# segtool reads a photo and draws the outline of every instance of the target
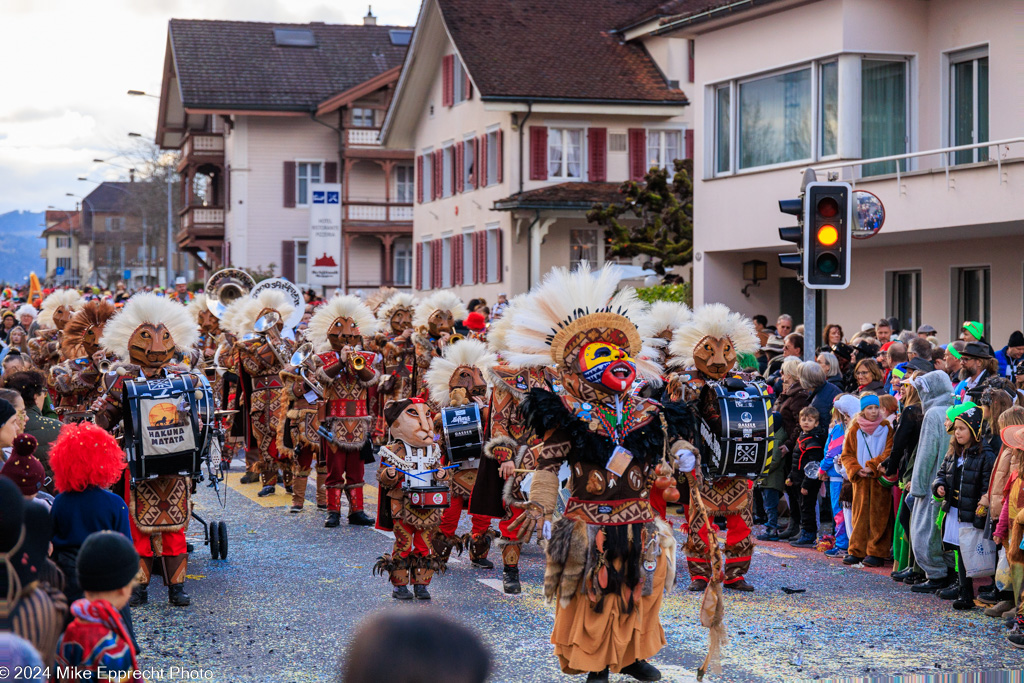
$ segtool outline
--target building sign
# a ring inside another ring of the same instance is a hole
[[[341,206],[340,202],[341,184],[310,184],[311,199],[310,210],[310,232],[307,250],[308,266],[308,283],[316,285],[341,286],[340,268],[342,239],[341,228]]]

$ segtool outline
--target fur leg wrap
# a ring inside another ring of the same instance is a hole
[[[561,607],[567,607],[572,599],[578,593],[587,562],[589,539],[587,525],[583,522],[562,518],[553,525],[551,537],[547,545],[547,559],[544,582],[545,599],[550,602],[558,598]]]
[[[498,535],[493,529],[489,529],[478,536],[474,536],[471,534],[466,534],[463,538],[464,545],[469,547],[470,561],[484,558],[488,555],[493,539]]]
[[[447,535],[437,530],[431,540],[431,545],[435,554],[442,563],[447,563],[453,549],[461,556],[465,548],[464,543],[465,537],[454,535]]]
[[[398,586],[408,585],[410,576],[409,561],[405,558],[386,553],[385,555],[379,556],[372,569],[372,575],[377,576],[381,576],[388,575],[390,581],[393,585]]]

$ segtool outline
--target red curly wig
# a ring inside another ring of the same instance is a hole
[[[49,455],[49,461],[54,474],[54,482],[58,492],[82,491],[91,486],[107,489],[120,479],[126,464],[126,457],[113,436],[94,424],[93,423],[68,424],[61,428],[60,436],[53,442]]]

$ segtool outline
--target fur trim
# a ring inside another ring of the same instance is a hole
[[[133,333],[143,324],[165,325],[170,333],[176,349],[186,354],[197,342],[199,334],[198,326],[184,306],[170,299],[150,293],[136,295],[130,298],[125,306],[106,325],[100,343],[103,349],[116,355],[124,361],[129,360],[129,341]]]
[[[42,328],[54,328],[53,315],[57,308],[62,306],[70,307],[72,311],[76,311],[85,303],[80,293],[77,289],[65,289],[55,291],[45,298],[42,303],[40,312],[35,322]]]
[[[455,320],[463,320],[468,313],[464,303],[452,290],[441,290],[434,293],[425,299],[421,300],[414,310],[413,323],[413,328],[418,330],[427,326],[430,315],[439,310],[446,310],[450,312]]]
[[[82,491],[91,485],[105,490],[121,479],[126,463],[126,457],[113,436],[93,423],[82,423],[63,425],[58,437],[52,444],[49,454],[49,464],[54,474],[54,485],[59,492]]]
[[[376,308],[375,313],[381,329],[390,335],[390,319],[394,314],[402,309],[407,309],[411,312],[416,308],[416,299],[413,295],[402,292],[396,292]]]
[[[515,457],[519,447],[516,441],[507,436],[495,436],[485,443],[483,451],[484,457],[496,459],[493,453],[494,447],[505,447],[511,449]]]
[[[655,524],[658,531],[659,545],[662,551],[662,557],[667,563],[666,580],[664,589],[666,593],[671,592],[675,585],[676,577],[676,559],[677,543],[670,525],[659,517],[655,517]]]
[[[331,351],[327,333],[334,321],[340,318],[347,318],[353,321],[362,337],[372,337],[378,331],[378,323],[369,307],[359,297],[352,295],[336,296],[317,308],[309,322],[305,335],[307,340],[311,342],[317,354]]]
[[[670,365],[675,368],[688,367],[693,364],[694,350],[705,337],[729,338],[737,354],[749,354],[758,352],[760,345],[753,324],[749,319],[719,303],[714,303],[701,306],[694,310],[691,318],[674,332],[672,340],[668,347],[671,358]]]
[[[502,499],[507,507],[522,507],[524,502],[514,496],[516,489],[521,483],[521,478],[512,476],[505,480],[502,489]],[[517,469],[521,469],[526,454],[530,449],[524,445],[519,447],[514,457],[513,461]]]
[[[444,347],[442,356],[433,359],[425,376],[426,383],[429,389],[431,399],[438,407],[448,407],[450,398],[449,391],[449,380],[460,366],[473,366],[479,369],[486,381],[490,375],[490,371],[498,362],[497,357],[488,351],[487,345],[475,339],[467,338]]]
[[[199,321],[200,312],[209,311],[208,304],[208,296],[204,293],[195,294],[194,299],[185,306],[189,313],[198,324]]]
[[[222,325],[230,323],[229,331],[239,338],[254,332],[254,325],[261,312],[268,308],[277,311],[283,320],[287,320],[292,314],[294,309],[288,297],[283,292],[273,289],[266,289],[259,294],[258,298],[240,298],[232,307],[238,306],[230,315],[225,314]]]
[[[104,329],[104,337],[106,333],[106,326],[115,314],[117,309],[111,304],[104,301],[94,300],[86,303],[74,314],[66,325],[61,336],[61,352],[64,357],[70,359],[76,358],[82,355],[81,345],[85,334],[90,328],[99,327]],[[102,345],[102,338],[99,343]]]
[[[586,523],[566,518],[562,518],[553,525],[551,536],[547,544],[547,560],[544,579],[544,593],[546,601],[551,602],[558,598],[561,607],[566,608],[578,591],[584,574],[590,542]]]

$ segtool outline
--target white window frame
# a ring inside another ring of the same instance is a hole
[[[351,119],[352,119],[352,127],[357,128],[375,128],[375,109],[364,107],[353,107]],[[366,123],[367,114],[369,117],[369,124]],[[360,113],[357,119],[357,112]]]
[[[950,303],[951,309],[950,321],[951,325],[951,338],[958,339],[961,331],[961,326],[967,319],[962,299],[962,293],[960,285],[961,274],[966,271],[987,271],[987,277],[982,276],[987,280],[988,288],[983,294],[985,300],[981,302],[983,309],[988,308],[987,313],[970,319],[980,319],[985,330],[989,330],[991,325],[993,294],[992,269],[991,263],[983,263],[967,265],[952,265],[950,271],[951,297]]]
[[[295,261],[292,265],[292,272],[295,273],[295,284],[300,285],[305,285],[309,280],[309,242],[306,240],[295,240]],[[305,277],[299,277],[299,268],[301,267]]]
[[[415,169],[413,164],[396,164],[394,171],[394,201],[401,203],[413,203],[415,196]],[[405,175],[404,179],[398,176]]]
[[[476,147],[477,143],[476,138],[474,134],[466,134],[463,139],[463,175],[462,180],[464,191],[469,191],[476,188],[471,184],[471,177],[476,165],[478,156]],[[479,186],[479,177],[476,183]]]
[[[581,181],[585,179],[587,174],[587,127],[582,125],[560,124],[548,127],[548,132],[546,160],[548,173],[548,180],[567,181]],[[580,170],[579,176],[570,176],[568,169],[568,156],[567,152],[569,135],[570,131],[580,131],[580,160],[579,164]],[[561,172],[557,175],[551,173],[551,157],[552,143],[556,132],[558,133],[559,145],[561,152]]]
[[[55,237],[55,249],[70,249],[72,245],[71,244],[71,238],[64,236]]]
[[[400,237],[395,240],[392,253],[392,260],[393,286],[398,287],[411,287],[413,282],[414,249],[412,241],[410,237]],[[405,278],[399,280],[399,272],[404,270]]]
[[[945,92],[944,129],[944,145],[949,146],[955,146],[955,87],[953,69],[956,65],[968,62],[974,62],[973,71],[973,125],[972,138],[974,143],[978,142],[979,132],[979,108],[980,102],[978,94],[978,60],[982,58],[989,58],[989,103],[988,112],[991,117],[991,61],[988,43],[978,46],[950,51],[944,54],[944,80],[943,84]],[[973,164],[979,160],[979,151],[983,148],[975,148],[972,153]],[[951,157],[955,159],[956,153],[951,153]],[[991,139],[991,126],[988,133]]]
[[[447,289],[453,287],[453,236],[452,232],[447,232],[442,234],[441,242],[442,254],[442,260],[441,264],[442,272],[442,280],[441,284],[442,288]]]
[[[488,186],[498,183],[498,132],[499,128],[488,129],[486,138],[487,150],[486,154],[487,162],[485,171],[486,175],[484,186]]]
[[[453,58],[453,106],[469,100],[466,93],[465,83],[467,78],[467,72],[458,55],[454,53]]]
[[[501,274],[498,270],[500,251],[503,247],[499,239],[500,233],[500,228],[499,224],[489,224],[486,228],[486,271],[484,274],[484,283],[495,283],[501,281]]]
[[[461,235],[462,243],[462,276],[463,284],[476,284],[476,279],[474,276],[474,266],[475,262],[474,245],[475,227],[465,227]]]
[[[295,200],[296,207],[307,207],[310,205],[309,186],[315,182],[324,183],[325,160],[321,159],[297,159],[295,162]],[[315,164],[318,168],[317,176],[318,180],[314,181],[310,172]],[[307,190],[306,195],[304,198],[301,189],[303,180],[306,180]],[[301,172],[303,165],[307,165],[305,176]]]
[[[434,147],[427,147],[423,152],[423,204],[434,201]]]
[[[428,290],[433,289],[432,266],[432,250],[433,242],[430,235],[425,235],[422,239],[422,257],[420,265],[421,272],[419,279],[423,286],[423,290]]]
[[[912,327],[915,331],[922,323],[923,269],[919,267],[908,267],[885,271],[885,294],[886,298],[884,309],[887,317],[898,317],[895,302],[897,296],[896,286],[898,277],[910,275],[914,277],[914,289],[912,293],[913,323]],[[900,319],[901,324],[907,322]]]
[[[442,150],[442,198],[449,198],[455,194],[454,182],[455,147],[453,142],[444,143]]]
[[[645,144],[646,156],[651,157],[651,137],[655,135],[659,137],[657,155],[657,159],[647,159],[648,167],[655,166],[662,168],[667,167],[669,162],[666,157],[667,155],[667,134],[676,133],[679,137],[678,154],[680,159],[685,158],[685,129],[672,127],[673,128],[648,128],[646,131]]]

